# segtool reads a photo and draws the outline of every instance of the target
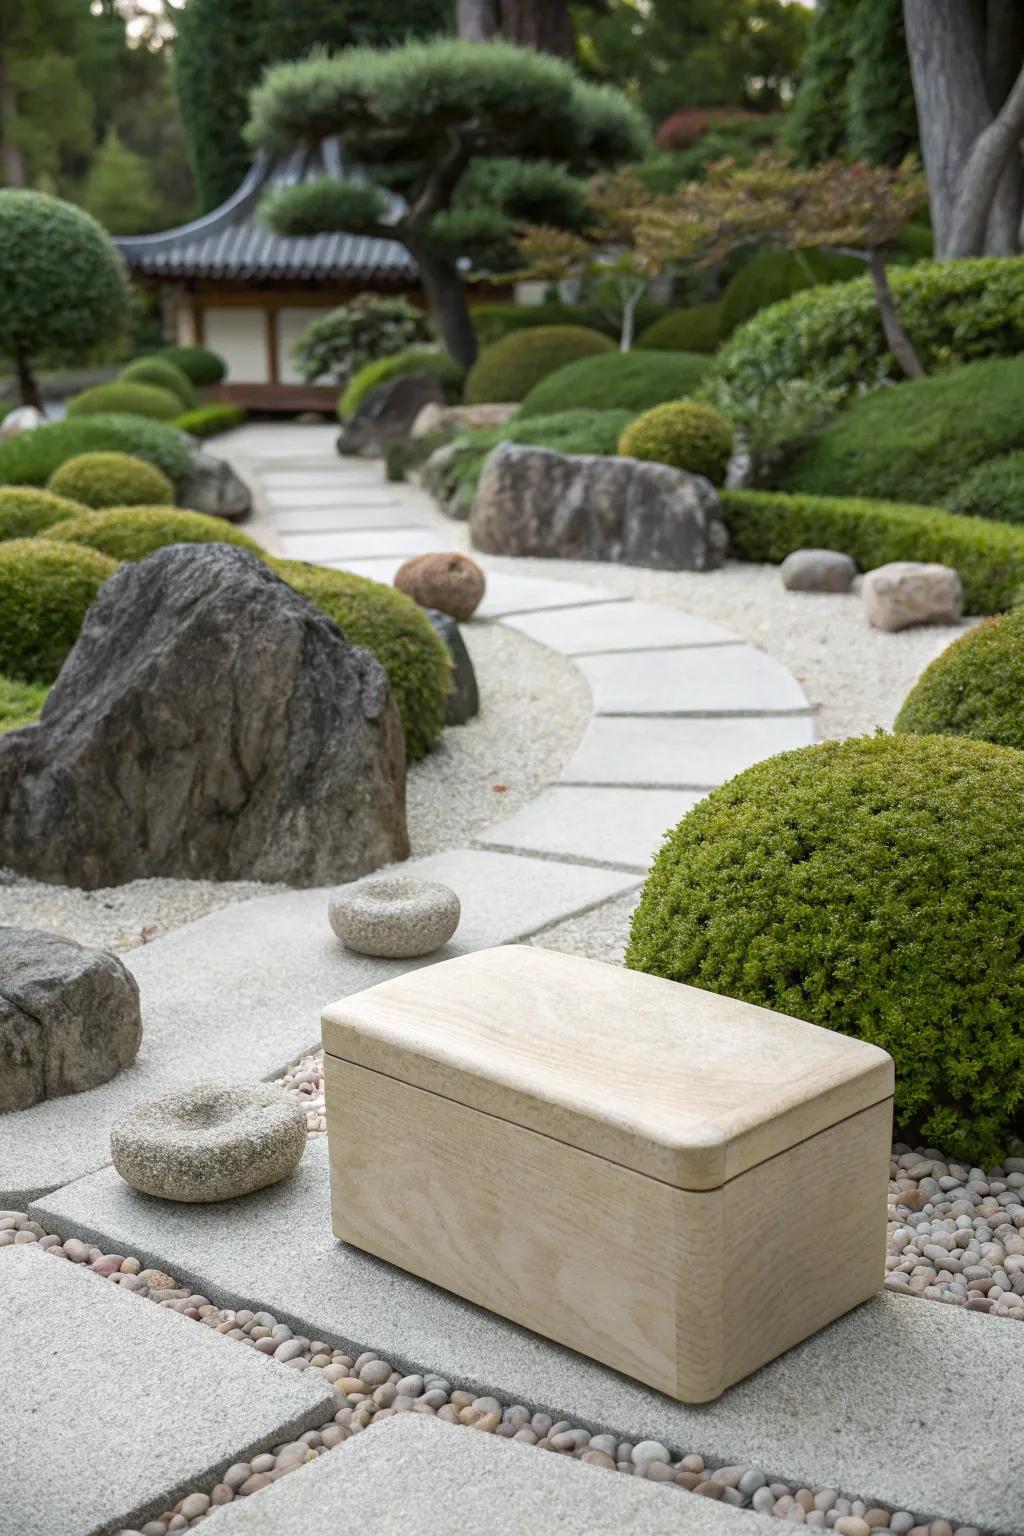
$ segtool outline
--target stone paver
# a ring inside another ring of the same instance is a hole
[[[532,1448],[407,1412],[373,1427],[253,1498],[237,1501],[218,1512],[216,1529],[224,1536],[306,1536],[325,1529],[325,1511],[344,1510],[345,1530],[358,1530],[361,1536],[394,1536],[401,1531],[423,1536],[520,1536],[624,1536],[765,1536],[762,1517],[722,1506],[704,1498],[688,1499],[646,1480],[604,1473],[559,1455],[537,1455]]]
[[[381,528],[408,528],[416,525],[411,523],[409,510],[393,503],[369,503],[346,498],[344,506],[291,512],[274,512],[277,529],[281,537],[315,534],[343,529],[349,531],[363,531]]]
[[[519,576],[502,571],[496,572],[487,569],[486,561],[481,561],[487,573],[487,590],[475,618],[502,619],[510,615],[529,613],[552,608],[562,608],[568,605],[585,606],[617,602],[621,600],[618,594],[597,584],[592,585],[539,577]]]
[[[4,1329],[4,1359],[0,1377],[3,1473],[0,1482],[0,1528],[12,1536],[93,1536],[142,1523],[200,1483],[211,1485],[232,1463],[293,1438],[333,1415],[333,1392],[323,1378],[291,1370],[127,1291],[75,1264],[50,1259],[34,1245],[15,1246],[0,1253],[0,1315],[19,1324]]]
[[[662,605],[625,600],[599,608],[569,609],[510,616],[505,622],[539,642],[568,656],[653,648],[739,644],[738,637],[721,625]]]
[[[405,528],[385,528],[346,532],[282,535],[281,543],[288,557],[316,563],[337,564],[347,559],[390,554],[408,556],[430,551],[445,550],[447,546],[432,530],[414,524]]]
[[[712,788],[764,758],[814,743],[814,731],[811,716],[679,719],[664,717],[595,716],[590,722],[576,750],[563,769],[560,781],[570,784],[624,784]]]
[[[596,713],[639,715],[725,715],[803,712],[809,708],[804,691],[785,667],[754,647],[743,644],[700,649],[656,650],[578,657],[575,662],[591,687]]]
[[[548,789],[507,820],[493,824],[477,840],[479,845],[632,869],[646,874],[665,834],[701,799],[700,793],[666,789],[640,789],[620,787],[571,787],[558,785]]]
[[[314,1137],[290,1183],[222,1206],[201,1208],[157,1204],[133,1193],[107,1168],[36,1202],[31,1212],[46,1230],[78,1234],[113,1252],[133,1251],[226,1306],[265,1307],[299,1332],[347,1347],[373,1348],[400,1369],[431,1368],[456,1386],[490,1394],[634,1440],[653,1437],[678,1450],[700,1453],[712,1464],[744,1462],[807,1485],[836,1487],[843,1494],[1012,1536],[1024,1536],[1024,1458],[1017,1456],[1012,1434],[1024,1373],[1024,1328],[962,1309],[880,1294],[705,1406],[683,1405],[331,1238],[326,1138]],[[789,1276],[765,1277],[765,1284],[788,1285]]]

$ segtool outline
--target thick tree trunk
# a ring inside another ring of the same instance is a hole
[[[457,34],[461,39],[479,42],[492,40],[499,32],[498,0],[457,0]]]
[[[446,350],[464,368],[468,369],[476,360],[478,347],[470,316],[464,282],[453,265],[419,249],[413,251],[432,318]]]
[[[567,0],[499,0],[503,35],[512,42],[569,59],[575,54],[575,38]]]
[[[18,380],[21,404],[33,407],[42,413],[44,409],[41,396],[27,356],[24,352],[18,350],[14,355],[15,366]]]
[[[874,247],[867,252],[867,260],[887,344],[908,379],[924,378],[925,371],[917,355],[912,341],[900,322],[894,297],[888,281],[884,256],[880,248]]]
[[[1001,111],[1014,86],[1017,75],[1024,62],[1024,13],[1019,0],[987,0],[986,52],[984,69],[990,108],[994,115]],[[1009,155],[1006,166],[999,180],[988,217],[984,246],[987,255],[1013,255],[1020,250],[1020,230],[1024,204],[1024,163],[1018,146]]]
[[[1006,231],[1019,224],[1020,204],[1012,202],[1013,189],[1019,185],[1021,135],[1024,130],[1024,72],[1023,68],[998,114],[978,136],[962,166],[944,253],[952,257],[972,255],[988,248],[984,241],[985,232],[995,218],[997,230]],[[1005,183],[1008,188],[1006,209],[998,209],[993,205],[998,188],[1001,192]],[[1008,254],[1005,249],[990,254]]]
[[[17,111],[16,95],[10,77],[6,59],[0,54],[0,172],[7,187],[24,187],[27,183],[24,161],[20,147],[11,136],[10,128]]]

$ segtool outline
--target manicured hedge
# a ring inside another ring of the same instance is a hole
[[[152,419],[169,421],[181,414],[182,400],[169,390],[154,385],[129,381],[115,381],[107,384],[96,385],[81,392],[68,401],[67,414],[69,418],[94,414],[124,413]]]
[[[453,402],[459,398],[464,377],[464,370],[448,353],[435,349],[415,348],[368,363],[356,373],[340,396],[338,403],[338,415],[343,421],[351,416],[373,390],[395,377],[406,374],[426,373],[436,375],[443,386],[446,398]]]
[[[543,378],[572,361],[614,350],[612,340],[598,332],[575,326],[550,326],[514,333],[482,351],[466,378],[465,399],[470,404],[522,401]]]
[[[641,350],[696,352],[709,354],[715,351],[723,335],[721,300],[672,311],[639,332],[635,346]]]
[[[742,773],[698,804],[669,835],[658,854],[635,913],[625,963],[637,969],[742,1000],[874,1043],[891,1053],[896,1065],[895,1116],[897,1133],[982,1167],[1003,1157],[1012,1134],[1024,1128],[1024,888],[1019,852],[1024,842],[1024,754],[983,742],[919,736],[876,736],[834,741],[769,758]]]
[[[77,502],[49,491],[29,486],[0,487],[0,541],[32,537],[53,525],[78,515],[85,509]]]
[[[38,718],[49,691],[49,685],[27,682],[0,675],[0,734],[33,722]]]
[[[847,552],[864,571],[892,561],[907,560],[942,563],[956,567],[964,586],[965,611],[970,614],[998,613],[1024,600],[1024,530],[980,519],[967,519],[937,508],[856,498],[796,496],[773,492],[723,490],[720,495],[734,553],[749,560],[779,563],[790,553],[802,547],[823,547]]]
[[[48,683],[53,681],[78,635],[84,616],[104,581],[117,569],[116,562],[93,550],[56,542],[46,537],[0,542],[0,674],[29,682]]]
[[[694,393],[707,371],[707,358],[691,352],[638,352],[622,353],[617,351],[580,359],[551,373],[532,389],[522,403],[516,419],[532,416],[545,416],[576,409],[605,410],[615,409],[632,410],[638,413],[652,406]]]
[[[1009,613],[990,618],[952,643],[929,665],[907,697],[894,725],[897,732],[970,737],[1024,750],[1024,607]]]
[[[976,466],[943,500],[949,510],[964,515],[983,517],[1014,524],[1024,524],[1024,450],[1017,450],[985,461]]]
[[[68,460],[50,477],[48,488],[59,495],[69,497],[83,508],[99,509],[114,506],[165,505],[173,500],[173,487],[169,479],[158,469],[144,460],[128,454],[110,451],[82,454]]]
[[[247,419],[247,411],[242,407],[226,402],[213,402],[188,411],[176,419],[174,424],[179,430],[200,438],[206,438],[241,426]]]
[[[170,392],[178,398],[183,409],[193,409],[198,403],[197,392],[191,380],[181,369],[165,358],[148,357],[138,359],[128,364],[121,372],[120,379],[127,382],[150,384]]]
[[[78,417],[37,427],[0,442],[0,484],[44,486],[59,466],[71,458],[86,452],[112,450],[132,454],[156,466],[179,488],[191,470],[191,456],[180,432],[164,423],[124,414]]]
[[[138,561],[159,549],[171,544],[224,542],[244,548],[264,557],[264,549],[247,535],[222,519],[174,507],[120,506],[82,513],[77,517],[49,528],[41,537],[96,550],[118,561]]]
[[[219,383],[227,374],[227,365],[223,358],[206,348],[198,346],[180,346],[172,345],[162,349],[153,355],[171,363],[187,376],[194,385],[202,387]]]
[[[619,442],[619,453],[626,456],[666,464],[707,478],[719,486],[724,479],[731,452],[732,430],[727,421],[710,405],[693,401],[674,401],[656,406],[642,414],[625,429]]]

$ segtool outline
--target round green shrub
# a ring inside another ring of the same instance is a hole
[[[52,682],[76,640],[86,612],[104,581],[117,569],[116,562],[95,551],[60,543],[45,537],[0,542],[0,673],[16,679],[44,683]]]
[[[187,412],[176,418],[174,425],[181,431],[202,439],[239,427],[247,420],[247,412],[243,407],[227,402],[212,402]]]
[[[112,414],[80,417],[47,424],[16,435],[0,443],[0,484],[44,486],[63,462],[82,453],[108,450],[124,452],[145,460],[161,470],[178,489],[191,470],[190,452],[180,432],[164,423],[137,416]]]
[[[898,733],[968,737],[1024,750],[1024,609],[1019,609],[988,619],[953,642],[927,667],[905,700],[894,725]]]
[[[549,374],[532,389],[522,403],[516,418],[551,415],[574,409],[608,410],[621,409],[639,412],[658,404],[691,394],[697,389],[707,369],[707,359],[695,352],[619,352],[615,351],[577,360]]]
[[[78,515],[84,508],[74,500],[31,486],[0,486],[0,541],[32,537],[55,524]]]
[[[1008,523],[1024,524],[1024,449],[985,460],[969,473],[944,500],[950,511],[965,515],[989,518]]]
[[[326,613],[338,624],[350,641],[369,650],[385,667],[404,730],[407,759],[413,761],[422,758],[443,728],[451,679],[451,661],[446,647],[419,606],[402,592],[348,572],[281,559],[269,562],[282,579]]]
[[[158,469],[144,460],[125,453],[110,451],[81,454],[68,460],[50,477],[47,487],[58,495],[69,497],[83,508],[99,509],[116,506],[166,505],[173,501],[174,489],[169,479]],[[76,513],[69,512],[65,515],[72,518]]]
[[[627,427],[619,441],[618,450],[621,455],[665,464],[705,476],[717,486],[723,482],[731,453],[732,431],[727,421],[710,406],[692,401],[681,401],[659,405],[645,412]]]
[[[0,734],[34,722],[39,716],[49,691],[48,685],[28,682],[0,675]]]
[[[87,547],[119,561],[137,561],[168,545],[188,543],[227,543],[247,549],[263,557],[266,551],[247,535],[221,519],[171,506],[117,506],[84,513],[47,530],[41,537],[72,545]]]
[[[478,343],[481,348],[488,347],[514,331],[557,325],[582,326],[606,334],[618,345],[621,326],[616,303],[604,305],[591,301],[572,305],[555,299],[535,304],[519,304],[511,302],[472,304],[470,313]],[[641,298],[636,307],[634,318],[638,330],[651,327],[669,312],[664,304]]]
[[[709,354],[716,350],[722,335],[722,301],[713,301],[672,311],[641,331],[635,345],[642,350],[695,352]]]
[[[217,354],[201,346],[184,346],[170,345],[152,355],[171,363],[189,378],[194,385],[201,387],[213,385],[223,380],[227,372],[226,361]]]
[[[465,399],[470,404],[522,401],[543,378],[569,363],[579,359],[613,351],[614,345],[610,338],[590,329],[574,326],[549,326],[511,333],[492,346],[484,348],[466,378]]]
[[[115,381],[111,383],[93,386],[72,397],[67,406],[67,417],[104,413],[120,413],[167,421],[181,415],[182,403],[178,396],[168,390],[150,384]]]
[[[155,357],[142,357],[128,364],[120,373],[121,381],[150,384],[170,392],[181,402],[182,409],[187,410],[196,406],[198,402],[195,386],[185,373],[165,358]]]
[[[426,373],[436,375],[443,386],[446,397],[453,402],[459,398],[465,371],[448,353],[434,349],[415,348],[367,363],[352,378],[339,398],[338,415],[343,421],[351,416],[374,389],[400,375]]]
[[[807,249],[800,251],[766,251],[741,266],[728,283],[721,302],[721,336],[726,337],[761,310],[794,294],[821,284],[839,283],[863,276],[866,264],[859,259],[834,252]]]
[[[940,1147],[954,1157],[982,1165],[1002,1158],[1012,1132],[1021,1130],[1024,1101],[1024,886],[1020,878],[1020,849],[1024,835],[1024,754],[983,742],[923,736],[878,736],[823,743],[762,761],[707,797],[665,838],[634,914],[626,962],[630,967],[772,1009],[877,1044],[891,1053],[896,1063],[896,1125],[901,1138]]]

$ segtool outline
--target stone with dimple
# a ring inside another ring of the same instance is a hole
[[[487,580],[478,564],[463,552],[453,551],[446,553],[429,553],[408,559],[399,568],[394,577],[394,586],[409,596],[421,606],[438,610],[459,622],[468,620],[483,600]]]
[[[412,958],[432,953],[450,939],[458,926],[461,913],[459,898],[454,891],[439,882],[425,881],[408,876],[385,876],[360,881],[339,889],[330,898],[328,911],[331,927],[346,946],[358,953],[388,958]]]
[[[295,1170],[306,1142],[306,1118],[303,1108],[281,1090],[269,1084],[204,1080],[187,1088],[134,1106],[114,1124],[111,1133],[111,1153],[114,1166],[125,1182],[141,1193],[169,1200],[205,1203],[233,1198],[274,1184]]]
[[[807,548],[794,551],[783,560],[780,571],[783,584],[788,590],[833,593],[849,593],[857,569],[854,560],[844,553],[827,549]]]
[[[872,627],[889,632],[925,624],[953,624],[961,618],[963,606],[962,586],[957,572],[949,566],[900,560],[886,564],[868,572],[864,577],[862,595],[866,614]]]

